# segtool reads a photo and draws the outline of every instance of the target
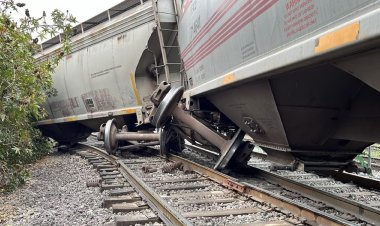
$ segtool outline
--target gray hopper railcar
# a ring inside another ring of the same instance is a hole
[[[149,108],[149,96],[164,77],[160,75],[164,69],[155,66],[162,63],[152,1],[129,0],[125,1],[74,27],[74,35],[72,39],[72,52],[64,57],[55,70],[53,77],[54,87],[57,91],[57,95],[49,98],[46,104],[49,118],[36,123],[37,127],[41,129],[44,135],[51,137],[63,145],[73,144],[88,137],[91,132],[98,131],[100,126],[109,119],[114,118],[119,125],[127,125],[129,131],[137,131],[136,124],[143,124],[140,118],[142,106]],[[163,27],[169,30],[175,26],[174,7],[171,1],[160,0],[157,7],[162,11],[173,12],[172,14],[161,14],[159,19]],[[45,42],[41,46],[42,51],[35,57],[42,61],[55,54],[59,53],[61,46],[59,36]],[[172,32],[165,32],[162,40],[178,45],[172,37]],[[177,78],[180,70],[180,65],[171,65],[171,77]],[[178,49],[173,49],[167,56],[172,61],[178,60],[179,54]],[[151,130],[153,126],[143,125],[139,129]]]
[[[169,93],[156,105],[156,114],[152,122],[157,126],[165,126],[170,133],[178,134],[199,146],[211,147],[220,152],[220,159],[214,168],[221,169],[229,163],[240,164],[249,157],[250,151],[244,141],[244,134],[250,136],[255,144],[267,151],[268,157],[286,164],[293,164],[312,170],[351,168],[353,158],[369,145],[380,141],[379,131],[380,125],[380,0],[336,0],[332,1],[316,0],[257,0],[247,1],[231,0],[209,1],[185,0],[180,11],[179,34],[179,43],[186,73],[185,89],[163,87],[159,88]],[[184,93],[179,106],[175,106],[180,97]],[[167,120],[174,120],[169,128]]]

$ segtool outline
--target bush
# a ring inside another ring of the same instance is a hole
[[[46,111],[42,108],[47,98],[49,93],[52,93],[52,81],[51,74],[59,61],[63,54],[49,57],[47,61],[38,63],[33,56],[40,48],[38,42],[46,36],[51,35],[62,34],[62,38],[64,39],[62,51],[69,51],[69,38],[72,31],[72,23],[76,22],[74,17],[67,12],[64,13],[58,10],[54,10],[51,15],[53,24],[46,24],[46,13],[44,12],[42,16],[37,18],[31,16],[29,10],[25,8],[25,17],[16,22],[12,19],[11,15],[25,7],[24,3],[16,3],[12,0],[0,0],[0,96],[0,189],[9,188],[13,188],[18,185],[24,183],[28,175],[25,169],[25,165],[33,162],[42,156],[47,154],[52,148],[50,143],[47,139],[42,137],[40,132],[32,126],[32,122],[46,117]]]

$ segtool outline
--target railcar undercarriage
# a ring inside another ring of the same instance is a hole
[[[187,99],[183,98],[184,87],[172,87],[166,82],[162,82],[152,95],[151,100],[154,106],[144,113],[144,118],[148,119],[156,128],[161,128],[159,135],[150,133],[140,134],[141,140],[145,142],[147,147],[153,141],[161,145],[162,154],[172,151],[177,152],[183,149],[184,139],[194,145],[215,151],[219,153],[219,160],[214,168],[219,170],[229,167],[243,166],[249,158],[255,143],[267,152],[269,159],[286,164],[291,164],[293,168],[301,166],[306,170],[320,170],[343,169],[352,171],[356,169],[351,160],[366,147],[376,141],[376,137],[372,140],[368,125],[377,126],[380,107],[375,103],[380,103],[380,94],[375,90],[358,79],[330,64],[322,64],[309,68],[295,71],[268,79],[260,80],[237,85],[219,92],[215,92],[199,99]],[[132,135],[123,135],[114,127],[110,133],[114,133],[112,144],[117,139],[131,139]],[[365,119],[362,123],[353,125],[351,121],[360,118]],[[247,141],[243,139],[247,133],[254,141]],[[116,147],[109,148],[113,153]],[[275,145],[283,143],[288,145]]]
[[[243,141],[245,133],[251,137],[255,144],[263,148],[267,153],[269,158],[284,164],[300,165],[307,170],[320,170],[345,169],[353,171],[352,159],[377,140],[375,132],[370,130],[379,126],[380,104],[380,94],[368,85],[332,64],[325,63],[311,67],[290,72],[267,79],[238,84],[233,87],[214,92],[198,99],[181,99],[183,95],[183,87],[172,88],[164,81],[151,97],[155,107],[150,113],[151,123],[158,128],[187,140],[193,144],[218,151],[221,157],[214,168],[222,169],[228,165],[243,164],[250,155],[252,145],[248,147]],[[165,144],[163,151],[169,151]],[[163,142],[169,144],[170,139]]]

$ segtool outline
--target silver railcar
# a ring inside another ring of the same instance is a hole
[[[74,35],[72,39],[72,52],[64,57],[55,70],[53,77],[54,87],[57,91],[57,95],[49,98],[46,104],[49,117],[36,123],[45,135],[53,138],[62,144],[72,144],[89,136],[91,132],[98,131],[101,124],[105,123],[109,119],[114,118],[119,125],[127,125],[130,131],[136,131],[136,124],[143,124],[142,119],[137,116],[141,114],[143,104],[149,105],[149,96],[164,77],[159,75],[163,73],[161,67],[154,67],[162,62],[158,41],[158,37],[153,9],[152,1],[129,0],[121,3],[78,25],[74,29]],[[42,61],[55,54],[59,53],[61,46],[60,37],[58,36],[41,44],[42,51],[35,57]],[[176,25],[172,1],[160,0],[157,7],[162,11],[171,12],[171,14],[159,14],[162,25],[168,28]],[[172,77],[176,77],[180,70],[178,65],[170,66]],[[179,56],[178,50],[174,50],[169,54],[169,58],[175,58]],[[172,32],[164,33],[164,40],[169,39]]]
[[[179,43],[187,77],[187,90],[184,95],[187,109],[199,115],[202,110],[220,112],[246,133],[273,158],[284,162],[301,161],[310,168],[337,168],[349,164],[354,157],[370,144],[380,141],[378,130],[380,126],[380,65],[378,61],[380,54],[380,0],[336,0],[332,1],[316,0],[254,0],[250,1],[230,0],[211,1],[185,0],[182,5],[179,27]]]

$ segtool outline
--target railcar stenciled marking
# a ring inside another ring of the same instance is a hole
[[[201,60],[207,56],[212,52],[218,47],[248,24],[267,10],[276,3],[279,1],[277,0],[273,0],[269,2],[265,0],[261,1],[249,1],[245,4],[226,22],[202,45],[200,46],[194,54],[185,61],[185,68],[188,70],[198,63]]]

